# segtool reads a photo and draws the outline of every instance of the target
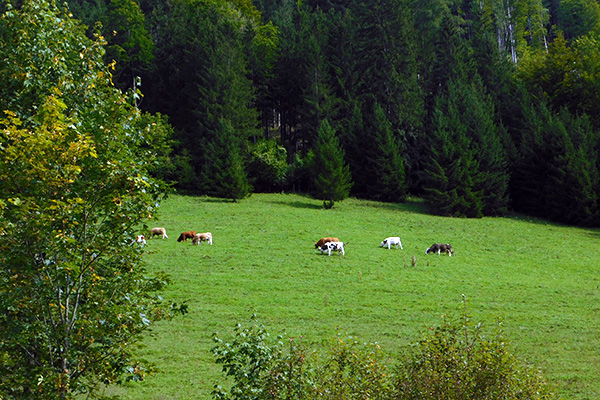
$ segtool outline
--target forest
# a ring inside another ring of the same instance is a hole
[[[600,227],[600,4],[594,0],[375,0],[368,2],[346,0],[68,0],[68,11],[85,26],[87,35],[105,39],[104,61],[112,67],[112,83],[130,96],[136,107],[162,121],[156,143],[162,155],[153,173],[183,192],[238,199],[254,192],[291,191],[310,194],[331,202],[350,196],[387,202],[402,202],[410,195],[422,197],[435,214],[472,217],[502,215],[514,211],[563,223]]]

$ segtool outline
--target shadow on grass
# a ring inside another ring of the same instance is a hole
[[[424,202],[418,198],[410,198],[403,203],[392,203],[372,201],[358,198],[350,198],[350,200],[358,200],[353,204],[359,207],[378,208],[395,211],[399,211],[432,215],[427,208]],[[321,201],[308,197],[304,198],[306,199],[288,201],[282,200],[271,200],[270,203],[297,208],[306,209],[323,210],[324,208]],[[338,203],[342,204],[343,200]]]
[[[381,202],[365,200],[361,200],[361,202],[357,205],[361,207],[378,208],[394,211],[398,211],[414,213],[428,215],[435,215],[428,208],[423,200],[418,198],[408,198],[405,202],[401,203],[387,202]]]
[[[207,197],[198,197],[197,200],[198,198],[201,202],[212,203],[218,203],[216,204],[223,203],[232,203],[230,204],[237,203],[230,199],[219,198]]]
[[[275,204],[287,206],[296,208],[305,209],[315,209],[313,210],[323,209],[323,206],[320,204],[316,204],[312,203],[307,200],[306,202],[300,201],[270,201],[270,203]]]
[[[219,204],[220,203],[224,204],[225,203],[234,203],[234,201],[230,199],[224,198],[217,198],[204,195],[198,195],[182,193],[177,193],[176,196],[182,198],[187,201],[192,202],[196,202],[215,203]],[[244,200],[239,200],[242,201]]]

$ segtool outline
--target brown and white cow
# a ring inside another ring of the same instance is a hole
[[[211,245],[213,244],[212,235],[209,231],[204,233],[197,233],[192,239],[192,243],[198,245],[199,245],[204,241]]]
[[[439,254],[444,253],[449,254],[447,255],[452,256],[454,254],[454,250],[450,244],[441,244],[435,243],[437,244],[434,244],[426,250],[426,254],[435,253]]]
[[[317,241],[314,245],[315,245],[315,249],[320,248],[327,243],[332,242],[339,242],[339,238],[333,237],[324,237]]]
[[[146,240],[144,235],[137,235],[135,238],[134,242],[142,245],[146,245]]]

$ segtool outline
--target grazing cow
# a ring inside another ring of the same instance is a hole
[[[192,239],[192,243],[198,245],[199,245],[204,241],[208,242],[208,244],[212,245],[213,243],[212,239],[212,235],[209,231],[204,233],[197,233]]]
[[[454,254],[454,250],[450,244],[436,244],[438,243],[434,244],[426,250],[426,254],[435,253],[439,255],[442,253],[445,253],[451,256]]]
[[[152,238],[157,235],[162,235],[163,240],[164,239],[168,239],[168,237],[166,233],[166,229],[161,227],[154,227],[156,228],[152,228],[150,232],[150,238]]]
[[[386,247],[386,245],[389,250],[392,246],[396,246],[396,248],[400,248],[403,249],[400,237],[388,237],[381,242],[380,247]]]
[[[332,251],[337,251],[339,256],[340,255],[345,255],[344,244],[343,242],[331,242],[325,243],[320,249],[322,255],[326,250],[328,252],[328,256],[330,256]]]
[[[179,242],[183,241],[185,242],[189,237],[189,239],[193,239],[196,234],[196,232],[194,231],[189,231],[185,232],[182,232],[177,240]]]
[[[320,248],[327,243],[332,242],[339,242],[339,239],[335,237],[326,237],[322,238],[315,243],[315,249]]]
[[[144,235],[137,235],[135,239],[135,241],[136,243],[146,245],[147,243]]]

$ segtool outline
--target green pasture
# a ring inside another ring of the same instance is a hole
[[[224,381],[211,352],[215,331],[224,339],[233,337],[233,327],[239,322],[246,325],[254,311],[274,336],[283,331],[318,348],[340,331],[380,345],[393,359],[399,351],[420,339],[425,327],[439,323],[441,314],[460,315],[463,293],[468,299],[472,318],[491,327],[499,316],[504,320],[505,333],[520,358],[538,366],[565,399],[600,399],[600,231],[568,227],[520,217],[469,219],[444,218],[427,214],[420,201],[392,204],[350,199],[336,204],[332,210],[323,210],[320,201],[296,195],[256,194],[237,203],[204,197],[172,196],[164,202],[159,220],[149,224],[166,227],[169,240],[149,239],[146,256],[150,272],[165,271],[174,281],[164,293],[165,299],[189,304],[189,314],[155,326],[140,351],[144,358],[156,364],[160,371],[140,383],[130,383],[114,392],[130,400],[209,399],[215,380]],[[336,236],[347,243],[345,256],[321,256],[312,244],[322,236]],[[180,231],[213,232],[214,246],[176,242]],[[456,251],[455,257],[425,255],[426,248],[435,242],[450,242]],[[401,236],[404,250],[379,248],[379,243],[387,236]]]

